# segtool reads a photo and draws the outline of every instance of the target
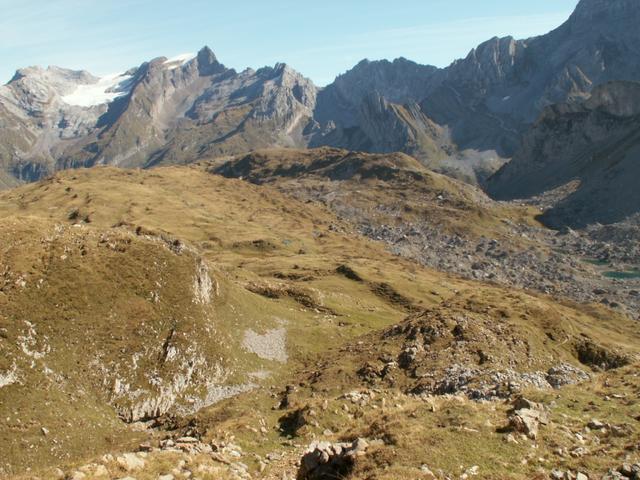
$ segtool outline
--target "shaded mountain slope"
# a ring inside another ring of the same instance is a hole
[[[533,122],[544,107],[553,104],[587,97],[593,87],[611,80],[639,80],[640,71],[636,63],[628,60],[638,57],[638,33],[634,26],[640,18],[640,6],[634,0],[581,0],[570,18],[561,26],[548,34],[525,40],[516,40],[510,37],[489,40],[470,52],[466,58],[455,62],[445,70],[446,79],[421,103],[425,113],[437,123],[451,126],[453,139],[457,144],[481,150],[496,149],[503,155],[510,156],[519,147],[519,135]]]
[[[542,217],[543,221],[553,226],[583,227],[593,223],[612,223],[626,219],[640,211],[640,198],[635,184],[639,174],[640,136],[640,84],[633,82],[612,82],[595,89],[591,97],[579,104],[564,104],[548,108],[526,137],[519,153],[488,181],[488,192],[498,199],[527,198],[555,190],[562,192]]]

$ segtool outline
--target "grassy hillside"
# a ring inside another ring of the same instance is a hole
[[[476,462],[484,474],[514,473],[514,462],[525,446],[507,443],[488,431],[476,448],[462,452],[459,435],[476,435],[459,428],[474,429],[506,411],[502,401],[478,404],[444,398],[434,400],[443,410],[427,422],[421,411],[430,405],[415,395],[419,387],[439,382],[453,363],[474,370],[472,386],[508,368],[523,376],[567,364],[599,381],[594,369],[633,362],[639,340],[635,323],[601,306],[579,305],[466,280],[424,268],[387,252],[383,245],[363,238],[321,203],[295,200],[270,187],[212,175],[210,163],[197,166],[160,168],[149,171],[100,168],[62,172],[47,180],[0,193],[0,381],[0,442],[0,465],[8,476],[51,478],[57,466],[69,473],[87,462],[103,465],[108,476],[89,473],[88,478],[122,478],[128,473],[119,463],[102,455],[136,450],[139,443],[191,435],[207,445],[237,445],[241,452],[229,458],[221,446],[216,455],[171,451],[152,451],[134,478],[156,478],[184,460],[176,479],[191,471],[195,478],[224,478],[243,462],[256,478],[293,476],[302,450],[313,438],[344,439],[360,435],[376,441],[378,452],[356,468],[353,478],[408,478],[423,461],[450,474],[457,463]],[[353,390],[370,390],[382,401],[361,409],[342,397]],[[402,366],[404,351],[425,336],[410,368]],[[377,374],[387,361],[399,363],[392,382]],[[306,419],[300,430],[291,426],[301,408]],[[488,452],[504,452],[507,466],[500,466]],[[431,350],[425,339],[429,331],[441,331]],[[458,419],[434,436],[445,417]],[[427,455],[417,451],[427,440],[434,445]],[[574,395],[560,390],[558,405]],[[411,432],[411,443],[400,440],[402,431]],[[289,384],[292,393],[284,406],[281,402]],[[278,459],[265,464],[266,455],[275,452]],[[585,389],[579,398],[592,399]]]

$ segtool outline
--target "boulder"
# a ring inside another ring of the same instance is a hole
[[[126,453],[117,457],[116,461],[119,466],[126,471],[129,472],[141,469],[145,467],[145,461],[132,453]]]
[[[356,458],[365,454],[368,447],[366,440],[360,438],[350,443],[342,443],[316,442],[312,443],[303,456],[297,478],[299,480],[323,480],[327,479],[341,478],[349,474],[355,465]]]
[[[536,403],[521,397],[514,402],[514,408],[509,419],[509,425],[513,430],[524,434],[534,441],[537,437],[540,424],[545,425],[549,424],[549,417],[542,404]]]

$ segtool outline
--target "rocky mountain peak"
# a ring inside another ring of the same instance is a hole
[[[387,60],[372,61],[365,59],[358,63],[355,67],[336,78],[333,85],[338,95],[350,102],[358,103],[372,91],[376,91],[393,103],[402,103],[421,100],[425,95],[431,81],[439,70],[435,67],[428,65],[421,65],[404,58],[398,58],[391,62]]]
[[[276,76],[295,75],[299,75],[299,73],[294,69],[292,67],[285,63],[278,63],[274,66],[273,71]]]
[[[225,66],[220,63],[217,58],[213,51],[207,46],[205,46],[198,52],[197,57],[198,70],[201,76],[208,76],[216,74],[221,73],[226,70]]]
[[[14,84],[22,80],[27,79],[34,81],[57,83],[64,82],[72,82],[80,84],[87,84],[95,82],[99,79],[85,70],[73,70],[54,66],[50,66],[45,69],[39,66],[31,66],[23,68],[17,70],[12,78],[7,85]]]
[[[588,29],[600,29],[605,28],[611,32],[615,32],[614,24],[636,22],[640,16],[640,3],[635,0],[581,0],[575,10],[568,23],[574,27]]]
[[[78,87],[96,84],[100,79],[83,70],[78,71],[52,66],[45,68],[34,66],[18,70],[10,82],[4,86],[0,87],[0,101],[17,114],[22,115],[26,114],[40,116],[46,112],[59,107],[63,97],[75,91]]]
[[[496,37],[484,42],[472,50],[465,59],[455,63],[450,67],[449,76],[453,76],[464,83],[471,83],[475,90],[485,88],[489,85],[503,81],[512,71],[516,63],[517,57],[527,46],[521,41],[516,41],[512,36],[500,38]]]

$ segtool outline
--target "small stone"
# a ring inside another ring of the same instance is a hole
[[[583,457],[588,454],[588,452],[586,448],[582,447],[577,447],[570,452],[570,455],[575,458],[579,458]]]
[[[479,471],[479,466],[476,465],[471,467],[465,471],[465,474],[469,476],[474,476],[478,475]]]
[[[428,476],[426,477],[431,478],[435,479],[437,477],[436,476],[430,469],[427,465],[422,465],[420,469],[423,475]]]
[[[366,454],[368,443],[366,440],[360,438],[349,444],[349,443],[334,444],[327,442],[313,442],[306,451],[301,460],[301,465],[299,473],[299,478],[317,479],[326,478],[337,478],[338,473],[353,465],[356,457]]]
[[[97,477],[107,477],[109,476],[109,472],[105,465],[96,465],[93,472],[93,475]]]
[[[601,430],[605,428],[605,424],[596,419],[592,419],[588,424],[587,426],[592,430]]]
[[[624,463],[619,470],[619,472],[623,475],[627,477],[632,477],[633,473],[633,468],[631,464],[625,463]]]
[[[365,454],[367,449],[368,449],[368,443],[365,439],[359,438],[352,443],[352,451],[351,449],[352,454],[353,454],[357,456],[361,456]]]
[[[128,472],[138,470],[144,468],[145,464],[145,461],[132,453],[126,453],[121,456],[117,457],[116,461],[121,468]]]
[[[509,433],[504,439],[505,442],[511,444],[519,444],[519,442],[518,442],[513,434]]]

